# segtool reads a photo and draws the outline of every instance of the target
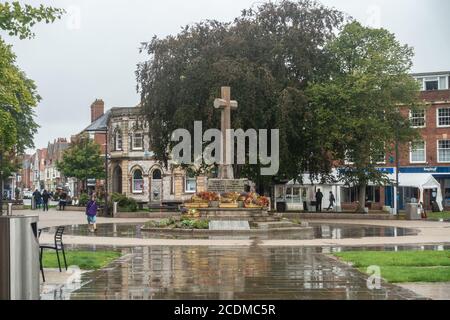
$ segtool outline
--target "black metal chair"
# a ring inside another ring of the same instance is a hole
[[[40,252],[39,262],[40,264],[40,270],[42,275],[43,281],[44,283],[45,281],[45,276],[43,267],[42,258],[42,249]],[[42,232],[42,229],[39,229],[38,232],[38,238],[39,240]]]
[[[43,268],[42,263],[43,253],[44,249],[48,249],[55,250],[56,252],[58,263],[60,273],[61,272],[62,272],[59,254],[59,251],[62,251],[63,256],[64,260],[65,268],[67,271],[67,264],[64,247],[63,241],[62,239],[65,228],[64,226],[61,226],[57,228],[54,238],[54,245],[46,245],[40,246],[40,260],[42,275],[43,273]],[[45,283],[45,279],[44,277],[44,281]]]

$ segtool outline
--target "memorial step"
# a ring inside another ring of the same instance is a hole
[[[291,228],[297,228],[301,226],[291,222],[285,221],[277,221],[275,222],[259,222],[255,223],[256,228],[265,230],[268,229],[272,229]]]

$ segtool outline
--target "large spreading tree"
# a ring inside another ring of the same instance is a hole
[[[395,145],[414,141],[417,137],[417,131],[410,126],[409,119],[400,113],[400,106],[410,106],[414,108],[420,108],[418,96],[419,89],[417,83],[409,73],[412,65],[413,49],[398,42],[393,34],[384,29],[374,29],[362,26],[359,22],[352,22],[346,26],[336,39],[330,42],[325,49],[333,58],[330,73],[326,78],[320,79],[310,86],[307,94],[312,106],[319,114],[321,131],[332,138],[333,158],[341,161],[335,164],[340,168],[338,177],[351,186],[357,186],[359,190],[359,211],[364,211],[366,198],[366,188],[368,184],[381,185],[390,184],[387,174],[377,168],[385,161],[388,154],[394,154]]]
[[[16,64],[16,57],[11,46],[6,44],[0,36],[0,214],[2,209],[3,189],[3,179],[9,175],[18,168],[17,155],[23,154],[27,148],[34,148],[33,137],[38,127],[34,120],[34,109],[40,100],[35,85]],[[63,11],[55,8],[47,8],[43,6],[35,7],[28,5],[22,5],[15,1],[0,3],[0,30],[7,32],[12,36],[18,36],[22,39],[34,37],[31,27],[38,22],[44,21],[48,23],[60,17]]]
[[[156,37],[142,47],[149,56],[149,60],[139,65],[137,72],[138,88],[141,95],[141,103],[149,123],[151,144],[157,159],[167,164],[170,152],[175,143],[169,140],[174,129],[183,128],[193,131],[194,121],[202,121],[204,130],[211,128],[220,128],[220,113],[213,108],[213,100],[219,96],[221,86],[232,86],[232,99],[238,100],[239,108],[232,113],[232,128],[237,129],[280,129],[280,170],[277,178],[287,179],[298,178],[300,173],[307,171],[313,174],[329,172],[331,165],[327,150],[331,145],[322,133],[316,111],[312,109],[305,94],[309,82],[329,74],[330,56],[323,48],[333,39],[345,20],[344,15],[339,11],[325,7],[313,1],[282,1],[278,3],[265,3],[254,9],[244,10],[241,16],[229,23],[208,20],[185,27],[179,34],[161,39]],[[260,164],[253,166],[234,166],[236,177],[248,177],[257,183],[260,193],[274,181],[274,177],[260,177]]]

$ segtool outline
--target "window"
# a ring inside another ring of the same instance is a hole
[[[135,193],[143,193],[144,187],[144,183],[142,171],[139,169],[138,169],[134,171],[133,175],[132,188],[132,192]]]
[[[444,90],[450,89],[449,88],[449,82],[448,84],[449,75],[438,75],[440,76],[428,77],[423,78],[425,77],[416,78],[422,91]]]
[[[143,148],[143,134],[139,132],[135,132],[133,136],[132,147],[133,150],[142,150]]]
[[[411,109],[410,114],[410,118],[411,126],[417,128],[424,128],[425,126],[425,110],[420,110],[412,111]]]
[[[436,80],[432,79],[434,80],[425,80],[425,89],[426,91],[439,90],[439,82],[436,78]]]
[[[425,142],[423,141],[419,141],[417,142],[411,143],[410,152],[410,162],[413,163],[425,163],[426,161],[426,155]]]
[[[196,178],[191,176],[189,176],[187,175],[185,179],[185,192],[188,193],[195,193],[196,191]]]
[[[123,146],[122,139],[122,133],[119,129],[115,131],[114,140],[114,146],[116,151],[121,151]]]
[[[438,127],[446,127],[450,126],[450,108],[440,108],[439,110],[438,108],[437,117],[438,117],[437,121]]]
[[[386,153],[384,149],[383,150],[374,155],[371,159],[372,163],[379,164],[385,164],[386,162]]]
[[[342,187],[341,190],[341,199],[342,199],[344,203],[353,203],[359,201],[359,188],[357,187]],[[380,202],[380,187],[372,186],[367,186],[366,189],[366,202],[373,202],[377,203]]]
[[[439,141],[438,142],[438,162],[450,162],[450,140],[441,140]]]
[[[155,169],[152,174],[152,179],[155,180],[161,180],[162,178],[161,170],[157,169]]]

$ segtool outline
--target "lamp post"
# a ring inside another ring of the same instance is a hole
[[[105,194],[104,201],[105,199],[104,213],[105,215],[109,215],[108,201],[108,159],[109,161],[108,152],[108,126],[107,122],[100,126],[92,129],[90,130],[85,130],[88,132],[100,132],[105,134],[105,155],[104,159],[105,163],[105,183],[104,188]]]
[[[109,215],[108,200],[108,155],[108,129],[106,126],[105,135],[105,183],[104,187],[105,195],[105,205],[104,209],[105,211],[104,213],[106,216]]]
[[[4,215],[3,214],[3,155],[0,149],[0,216]]]
[[[399,147],[398,136],[397,134],[395,146],[395,150],[396,156],[395,154],[396,160],[396,187],[395,198],[396,196],[395,203],[395,212],[398,217],[399,213],[399,202],[400,198],[399,183],[399,170],[400,166],[399,157]]]

